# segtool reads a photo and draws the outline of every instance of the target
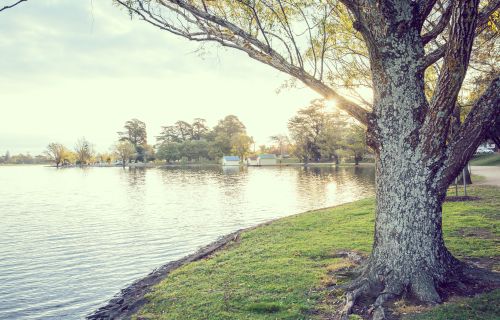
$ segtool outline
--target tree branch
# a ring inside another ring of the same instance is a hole
[[[359,4],[357,0],[338,0],[342,3],[350,10],[355,14],[355,15],[359,13]]]
[[[423,126],[421,132],[423,146],[429,158],[433,158],[436,153],[443,148],[445,143],[449,126],[450,116],[455,106],[457,97],[466,73],[470,58],[475,34],[479,0],[459,0],[453,10],[452,24],[443,63],[434,94],[430,103],[430,108]]]
[[[494,12],[500,8],[500,0],[490,0],[489,4],[483,8],[480,12],[478,16],[477,29],[478,27],[478,33],[482,32],[487,25],[489,18],[493,13]]]
[[[500,0],[493,0],[480,11],[477,17],[477,20],[475,33],[475,37],[482,33],[487,26],[491,14],[500,8]],[[425,56],[424,61],[422,65],[423,70],[435,63],[440,59],[444,57],[446,50],[447,45],[446,43],[439,46]],[[435,30],[433,29],[427,33],[422,36],[422,40],[425,44],[434,39],[444,30],[434,36],[431,32],[436,33],[440,30]],[[437,24],[441,23],[441,19]],[[445,29],[447,24],[445,24],[444,27]],[[456,4],[456,0],[454,1]]]
[[[426,69],[435,63],[439,60],[444,57],[446,50],[446,44],[443,44],[436,49],[425,56],[424,59],[422,66],[422,70]]]
[[[420,20],[421,25],[423,25],[423,24],[429,15],[431,13],[432,9],[437,1],[438,0],[420,0],[419,3],[419,8],[418,12]]]
[[[438,187],[444,192],[448,186],[472,157],[490,127],[494,125],[497,118],[500,117],[500,76],[497,76],[490,84],[488,88],[476,102],[461,127],[452,137],[447,147],[441,178],[438,182]]]
[[[266,41],[264,42],[230,21],[201,7],[199,9],[192,1],[176,0],[158,0],[159,5],[185,19],[191,26],[186,26],[183,31],[180,26],[174,26],[164,19],[160,19],[151,15],[151,9],[141,5],[143,1],[137,0],[133,1],[117,0],[118,3],[139,15],[145,21],[167,31],[194,41],[208,41],[217,42],[224,46],[240,50],[246,53],[252,58],[290,75],[300,80],[306,85],[327,99],[336,99],[339,108],[345,111],[363,124],[367,124],[367,117],[368,111],[355,103],[342,96],[306,71],[301,61],[297,61],[297,65],[288,61]],[[288,19],[284,26],[283,32],[289,36],[294,37]],[[291,51],[295,49],[300,60],[300,53],[294,39],[292,39]],[[260,25],[262,37],[270,32],[264,30],[264,26]],[[285,9],[281,6],[281,10],[285,15]],[[191,30],[196,26],[199,30]]]
[[[1,12],[8,9],[12,8],[18,5],[23,2],[25,2],[28,0],[18,0],[18,1],[14,3],[11,5],[7,5],[1,8],[0,7],[0,12]]]
[[[455,107],[455,101],[462,84],[469,62],[474,39],[478,12],[477,11],[479,0],[459,0],[454,9],[454,19],[444,57],[444,62],[438,82],[435,94],[431,103],[431,108],[449,109]]]
[[[422,41],[425,45],[426,44],[437,37],[438,35],[442,33],[448,24],[451,17],[452,9],[454,5],[455,0],[451,0],[449,4],[446,8],[444,12],[442,14],[437,24],[428,32],[422,35]]]

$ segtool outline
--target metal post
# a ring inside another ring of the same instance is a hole
[[[458,198],[458,177],[456,177],[455,182],[455,187],[456,195]]]
[[[464,193],[464,194],[467,198],[467,189],[466,185],[465,172],[465,168],[463,168],[463,173],[462,171],[463,177]]]

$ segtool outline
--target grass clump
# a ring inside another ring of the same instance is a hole
[[[281,310],[281,306],[276,303],[272,303],[260,302],[258,303],[250,304],[248,307],[248,311],[258,313],[273,313],[277,312]]]
[[[135,317],[142,319],[321,319],[336,307],[328,303],[334,295],[339,295],[343,292],[332,292],[331,286],[350,281],[350,277],[335,278],[332,274],[349,267],[348,260],[338,257],[337,253],[342,250],[356,251],[362,254],[369,254],[373,238],[374,212],[374,199],[366,199],[336,207],[309,212],[281,219],[267,225],[242,233],[239,241],[232,244],[208,258],[188,264],[174,271],[147,295],[148,302]],[[444,205],[443,229],[447,246],[459,258],[489,259],[499,255],[498,241],[500,209],[500,188],[472,186],[468,190],[472,196],[481,196],[480,200],[469,202],[451,202]],[[462,304],[475,304],[474,300],[463,300]],[[486,312],[500,312],[497,304],[496,310]],[[430,317],[417,319],[439,319]],[[443,306],[450,307],[455,304]]]

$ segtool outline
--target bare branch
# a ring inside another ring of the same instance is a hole
[[[0,12],[1,12],[8,9],[12,8],[18,5],[23,2],[25,2],[28,0],[18,0],[18,1],[10,5],[7,5],[1,8],[0,7]]]
[[[437,24],[428,32],[422,35],[422,41],[425,45],[426,44],[437,37],[438,35],[442,33],[448,24],[451,17],[452,9],[454,5],[455,0],[451,0],[445,10],[442,14]]]
[[[320,80],[323,79],[324,69],[325,60],[326,46],[327,40],[326,25],[326,21],[327,17],[326,8],[325,9],[325,15],[322,21],[322,35],[323,33],[322,42],[321,52],[320,63],[320,77],[319,75]]]
[[[418,11],[420,23],[423,25],[424,22],[430,13],[431,13],[432,9],[437,1],[438,0],[420,0],[419,3],[419,11]]]
[[[268,47],[270,48],[271,46],[269,41],[263,28],[256,10],[255,7],[255,2],[254,5],[250,5],[247,1],[238,0],[238,2],[239,2],[250,8],[252,12],[258,26],[258,27],[264,38]]]
[[[281,1],[279,0],[278,1],[278,3],[282,12],[284,19],[285,25],[294,48],[296,52],[296,54],[300,67],[303,68],[304,64],[303,65],[303,60],[301,55],[300,50],[297,44],[291,28],[285,11]]]
[[[295,40],[291,25],[286,16],[286,10],[280,1],[280,10],[285,20],[281,19],[278,13],[269,8],[271,14],[275,14],[278,23],[282,24],[281,35],[285,35],[285,40],[278,34],[266,30],[262,24],[256,21],[259,32],[255,34],[251,31],[246,31],[228,19],[224,18],[225,14],[219,15],[213,12],[209,2],[198,7],[191,1],[175,0],[158,0],[158,3],[170,13],[178,16],[187,22],[189,26],[174,25],[159,15],[153,14],[151,10],[143,5],[144,1],[137,1],[117,0],[118,3],[132,11],[145,21],[159,28],[194,41],[207,41],[216,42],[224,46],[236,49],[247,53],[250,57],[298,79],[327,99],[335,99],[339,107],[365,125],[367,121],[367,110],[342,96],[318,79],[311,75],[305,70],[300,51]],[[270,37],[278,39],[283,43],[290,56],[290,62],[277,51],[271,46]],[[251,16],[256,19],[257,10],[250,10],[247,16],[237,22],[246,25]],[[293,61],[293,50],[298,60],[296,65]]]
[[[423,70],[427,69],[427,68],[435,63],[440,59],[444,57],[446,50],[446,44],[443,44],[433,51],[428,54],[424,57],[424,61],[422,67]]]
[[[298,9],[307,26],[307,31],[309,35],[309,41],[311,48],[311,49],[313,56],[313,60],[314,70],[313,75],[315,78],[317,71],[317,60],[318,60],[315,48],[313,41],[312,30],[312,28],[306,15],[300,6],[295,5],[295,8]],[[321,80],[321,76],[320,74],[320,78]]]

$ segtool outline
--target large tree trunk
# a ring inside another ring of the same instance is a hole
[[[442,205],[446,190],[437,183],[441,178],[441,167],[445,149],[436,147],[443,144],[440,135],[428,144],[421,135],[429,105],[424,94],[423,71],[420,64],[424,55],[424,49],[417,29],[410,29],[403,33],[396,29],[373,42],[368,41],[371,61],[374,87],[374,112],[369,121],[367,141],[375,151],[376,163],[376,189],[377,199],[375,237],[372,252],[365,271],[355,284],[356,288],[352,292],[351,300],[355,300],[357,296],[368,293],[378,297],[373,305],[383,311],[382,305],[386,300],[405,293],[412,294],[421,301],[435,303],[441,300],[436,288],[458,270],[460,264],[446,249],[442,234]]]
[[[440,298],[436,290],[436,286],[450,279],[460,265],[445,247],[442,234],[442,204],[444,195],[437,193],[426,168],[419,163],[407,164],[388,161],[378,158],[376,168],[377,190],[377,201],[375,235],[373,250],[366,273],[374,283],[382,286],[384,294],[393,295],[398,295],[405,291],[411,293],[420,300],[426,302],[439,302]]]

